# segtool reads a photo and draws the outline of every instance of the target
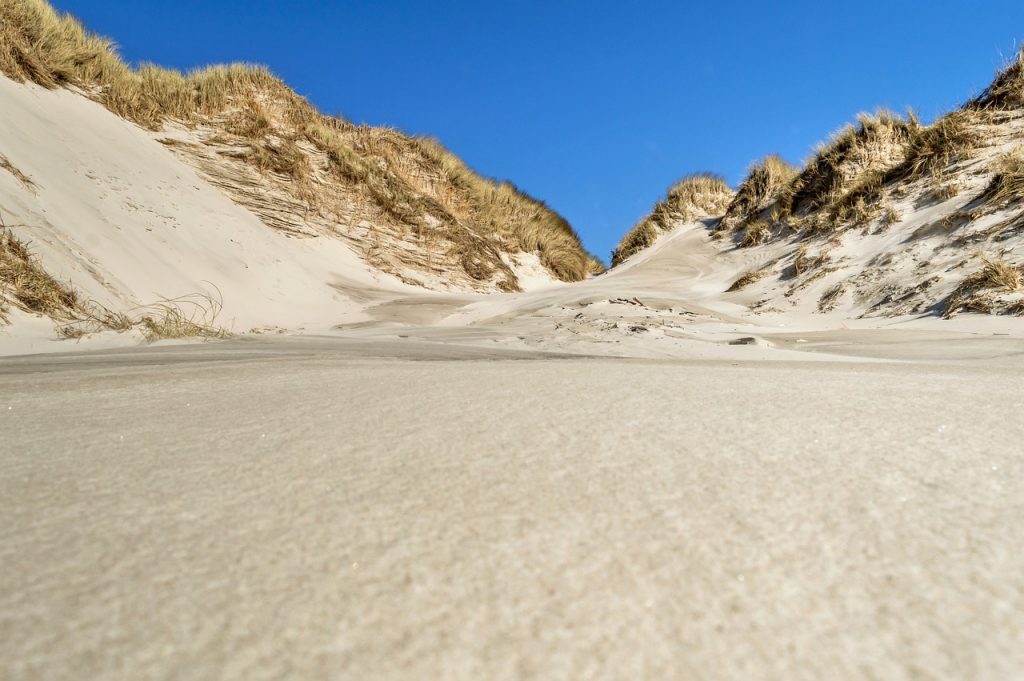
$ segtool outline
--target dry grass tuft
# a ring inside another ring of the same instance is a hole
[[[828,312],[834,309],[845,291],[845,284],[840,283],[831,287],[824,292],[819,299],[817,307],[819,312]]]
[[[777,155],[769,155],[752,166],[747,176],[741,184],[727,209],[719,228],[729,230],[753,221],[776,199],[798,174],[798,169]]]
[[[276,140],[255,144],[242,154],[244,159],[262,172],[273,172],[290,178],[297,181],[304,181],[308,179],[311,171],[308,157],[301,151],[295,143],[289,140]]]
[[[1002,155],[998,158],[993,167],[994,177],[980,197],[1000,205],[1004,205],[1021,201],[1024,197],[1024,157],[1018,148],[1013,151]]]
[[[1001,70],[997,74],[993,82],[977,97],[969,102],[965,108],[979,111],[1016,109],[1024,107],[1024,50],[1022,50]]]
[[[735,281],[729,287],[725,292],[732,292],[740,290],[768,276],[771,272],[771,268],[765,268],[763,269],[749,271],[743,274]]]
[[[274,132],[274,126],[262,104],[254,97],[248,97],[245,101],[245,105],[230,115],[224,127],[227,132],[251,140],[261,140]]]
[[[760,245],[765,243],[771,238],[772,232],[770,225],[766,221],[760,220],[755,220],[746,224],[743,236],[740,242],[740,247],[750,247]]]
[[[222,308],[220,301],[208,296],[195,296],[163,301],[147,307],[137,316],[137,323],[147,340],[151,342],[164,339],[197,338],[221,339],[230,337],[230,333],[214,324]]]
[[[859,179],[855,185],[843,193],[821,213],[827,223],[833,231],[846,223],[851,223],[856,226],[864,225],[882,213],[882,191],[884,180],[884,172],[877,170],[865,172]]]
[[[194,296],[164,301],[141,309],[133,316],[112,311],[92,301],[85,301],[74,288],[52,277],[24,243],[16,238],[8,227],[0,220],[0,318],[6,319],[9,301],[24,311],[47,316],[58,323],[58,338],[77,338],[89,333],[112,330],[121,333],[138,327],[149,341],[167,338],[225,338],[231,334],[214,325],[221,308],[220,301],[210,296]]]
[[[804,214],[824,208],[842,200],[845,194],[853,188],[864,185],[866,177],[874,178],[903,161],[912,138],[921,128],[914,116],[905,118],[888,111],[882,110],[874,114],[859,114],[856,125],[848,125],[833,136],[829,142],[821,146],[799,174],[790,184],[780,199],[778,210],[782,214]]]
[[[934,176],[929,192],[930,196],[935,200],[939,202],[943,202],[956,197],[961,193],[962,187],[960,183],[954,180],[948,180],[941,176]]]
[[[0,222],[0,293],[20,308],[28,312],[43,314],[55,319],[70,319],[80,307],[79,297],[73,289],[59,282],[46,272],[24,243],[15,238],[13,233]]]
[[[670,187],[665,198],[656,205],[651,213],[633,227],[624,237],[612,253],[611,261],[613,267],[653,244],[659,235],[669,231],[678,225],[704,217],[720,214],[725,211],[733,195],[733,191],[720,176],[708,173],[699,173],[685,177]]]
[[[817,271],[823,266],[830,262],[831,258],[830,254],[826,251],[821,251],[816,255],[812,255],[806,246],[801,246],[796,252],[791,266],[786,274],[791,278],[800,276],[808,272]]]
[[[999,294],[1024,292],[1024,268],[1010,264],[1004,261],[983,258],[983,267],[977,272],[967,277],[948,298],[944,313],[945,318],[949,318],[961,311],[971,311],[989,313],[997,311]],[[1021,301],[1016,301],[1013,305],[1017,305]]]
[[[7,157],[0,153],[0,168],[10,173],[26,188],[33,191],[37,188],[37,185],[26,175],[19,169],[11,163]]]
[[[903,216],[898,210],[891,206],[889,206],[883,209],[880,219],[880,225],[882,229],[888,229],[900,222]]]
[[[976,121],[969,111],[955,111],[941,118],[931,125],[919,128],[911,138],[905,161],[887,174],[887,180],[910,179],[940,173],[951,165],[967,158],[981,144],[982,138],[972,125]]]

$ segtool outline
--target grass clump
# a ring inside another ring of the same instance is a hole
[[[829,288],[820,296],[817,307],[819,312],[828,312],[834,309],[845,291],[845,286],[842,282]]]
[[[88,333],[103,331],[125,332],[134,328],[139,328],[148,341],[170,338],[225,338],[231,334],[213,324],[222,306],[212,296],[196,296],[164,301],[141,309],[135,316],[112,311],[92,301],[85,300],[71,285],[60,281],[50,275],[24,242],[16,238],[11,230],[0,219],[0,319],[7,320],[10,303],[26,312],[43,315],[58,323],[58,338],[78,338]]]
[[[930,126],[922,127],[911,137],[905,161],[887,174],[887,180],[914,179],[927,175],[934,175],[940,173],[951,165],[967,158],[981,143],[981,136],[972,126],[972,117],[967,111],[955,111],[941,118]]]
[[[750,247],[760,245],[765,243],[771,238],[772,232],[769,223],[763,220],[755,220],[746,224],[742,238],[740,242],[740,247]]]
[[[841,200],[853,188],[863,187],[865,182],[903,160],[910,141],[920,127],[913,115],[905,118],[891,112],[883,110],[873,114],[859,114],[856,125],[848,125],[834,135],[830,141],[819,148],[800,173],[793,179],[780,199],[779,214],[804,214],[830,206]]]
[[[903,216],[897,209],[891,206],[889,206],[883,209],[880,219],[880,225],[882,229],[888,229],[900,222]]]
[[[964,279],[947,300],[944,312],[944,317],[949,318],[962,311],[970,311],[986,313],[999,312],[1000,308],[1017,310],[1023,301],[1018,300],[1008,304],[1000,300],[1001,295],[1024,292],[1024,268],[999,260],[983,258],[983,268]]]
[[[271,172],[286,176],[300,182],[307,180],[311,171],[308,157],[301,151],[295,143],[289,140],[271,141],[255,144],[243,153],[242,158],[262,172]]]
[[[882,191],[884,180],[883,171],[875,170],[864,173],[858,180],[855,185],[843,193],[825,208],[823,212],[826,222],[833,230],[848,222],[858,226],[866,224],[882,212]]]
[[[658,203],[650,213],[627,233],[612,253],[611,261],[613,268],[631,256],[649,247],[661,234],[669,231],[679,224],[692,221],[702,217],[720,214],[725,211],[733,195],[733,191],[720,176],[708,173],[699,173],[685,177],[670,187],[665,198]]]
[[[747,175],[727,208],[719,229],[732,229],[752,221],[773,202],[798,174],[798,169],[777,155],[769,155],[752,165]]]
[[[230,337],[230,333],[215,323],[222,308],[220,301],[209,295],[202,295],[163,301],[146,307],[136,314],[137,324],[148,342],[165,339],[198,338],[221,339]]]
[[[1024,197],[1024,157],[1018,148],[999,157],[994,164],[993,169],[995,174],[981,196],[986,199],[1000,205],[1004,205],[1021,201]]]
[[[55,319],[69,319],[79,310],[81,304],[78,294],[70,287],[58,281],[46,272],[24,243],[17,239],[7,227],[0,224],[0,293],[20,308],[28,312],[43,314]]]
[[[798,277],[808,272],[817,271],[832,260],[830,254],[826,251],[821,251],[813,256],[807,246],[801,246],[794,255],[793,261],[787,273],[789,278]]]
[[[1016,109],[1024,107],[1024,50],[1021,50],[1005,67],[998,72],[993,82],[979,95],[967,104],[966,108],[979,111]]]
[[[26,175],[18,168],[14,164],[10,162],[8,158],[2,154],[0,154],[0,168],[6,171],[12,175],[27,189],[34,191],[37,187],[34,181]]]
[[[930,190],[930,194],[937,202],[943,202],[954,198],[960,194],[962,189],[960,183],[954,180],[948,180],[939,175],[934,177]]]
[[[748,271],[743,274],[730,285],[726,292],[732,292],[740,290],[764,278],[770,274],[771,268],[764,268],[764,269]]]

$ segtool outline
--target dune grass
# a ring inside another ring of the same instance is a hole
[[[831,261],[831,257],[827,250],[822,250],[813,255],[807,245],[801,245],[794,254],[793,260],[788,270],[784,273],[787,278],[792,278],[799,277],[807,273],[819,271],[825,265]]]
[[[0,295],[0,299],[6,298],[12,303],[28,312],[43,314],[55,319],[71,319],[81,307],[81,302],[77,293],[69,286],[58,281],[47,273],[32,255],[26,244],[16,238],[7,226],[0,223]]]
[[[224,338],[230,335],[226,330],[216,326],[215,322],[221,308],[220,302],[211,296],[190,296],[164,301],[138,309],[129,314],[115,312],[82,296],[71,284],[60,281],[48,273],[26,243],[16,238],[11,229],[0,218],[0,320],[8,321],[11,304],[28,313],[44,315],[58,323],[58,338],[77,338],[87,334],[103,331],[123,332],[138,328],[148,341],[170,338]]]
[[[999,71],[991,84],[979,95],[970,101],[965,108],[970,110],[981,111],[1003,110],[1018,109],[1024,107],[1024,49],[1022,49]]]
[[[810,212],[827,207],[841,200],[851,188],[863,183],[865,174],[875,172],[892,164],[894,159],[901,161],[905,148],[920,126],[913,117],[904,118],[889,111],[882,110],[872,114],[859,114],[856,124],[847,125],[820,147],[781,195],[779,209],[781,215]]]
[[[556,278],[573,282],[604,269],[599,260],[585,251],[574,229],[555,211],[506,182],[498,182],[478,175],[436,142],[410,137],[393,130],[357,126],[335,117],[323,116],[264,67],[242,64],[208,67],[185,73],[148,64],[133,70],[119,58],[110,41],[87,32],[75,18],[57,13],[45,0],[6,0],[0,4],[0,71],[16,80],[33,82],[47,88],[77,86],[118,115],[155,131],[168,122],[216,124],[226,132],[251,143],[249,151],[239,156],[260,170],[292,178],[297,197],[317,204],[307,181],[312,169],[296,143],[304,138],[329,158],[330,172],[337,181],[358,187],[385,217],[422,234],[425,225],[437,225],[440,236],[455,257],[468,250],[489,261],[491,270],[503,269],[498,246],[538,253],[543,264]],[[425,167],[440,172],[441,186],[423,179]],[[326,185],[321,191],[328,197],[336,189]],[[477,244],[482,239],[492,244],[482,250]]]
[[[745,272],[730,285],[725,292],[733,292],[741,290],[750,285],[768,276],[771,272],[771,267],[757,270],[753,270]]]
[[[33,180],[25,174],[12,163],[9,160],[6,156],[0,153],[0,169],[4,170],[12,175],[26,188],[33,191],[38,187]]]
[[[939,173],[955,163],[966,159],[981,144],[981,137],[972,124],[976,122],[968,110],[957,110],[938,119],[932,125],[919,128],[910,138],[907,156],[904,162],[887,173],[887,181],[904,180],[912,180],[927,175],[933,175]]]
[[[772,235],[772,230],[770,224],[764,220],[754,220],[746,223],[740,242],[740,247],[750,247],[764,244],[768,242]]]
[[[901,212],[892,206],[887,206],[882,211],[879,224],[882,229],[887,229],[895,225],[901,221],[903,217]]]
[[[639,222],[626,234],[612,253],[611,262],[615,266],[653,244],[657,237],[680,224],[703,217],[721,214],[728,206],[734,193],[722,177],[709,173],[698,173],[684,177],[670,187],[665,197]]]
[[[753,220],[770,205],[798,174],[798,168],[775,154],[765,157],[752,165],[725,212],[720,228],[727,229],[745,225]]]
[[[1003,260],[997,259],[983,258],[983,265],[981,269],[965,278],[945,302],[944,317],[949,318],[962,311],[990,313],[999,311],[999,295],[1024,292],[1024,267],[1013,265]],[[1005,307],[1014,311],[1021,309],[1021,300],[1016,303]]]
[[[991,168],[995,174],[981,196],[995,204],[1002,205],[1020,202],[1024,197],[1024,157],[1019,148],[1010,152],[1000,155]]]

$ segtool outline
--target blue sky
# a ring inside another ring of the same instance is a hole
[[[115,39],[126,59],[183,68],[218,62],[247,61],[265,64],[323,110],[352,120],[435,136],[482,174],[509,179],[564,214],[580,233],[586,246],[602,258],[680,175],[705,170],[720,172],[735,186],[751,162],[769,152],[800,162],[818,142],[862,110],[914,107],[926,120],[951,108],[986,85],[1024,37],[1024,3],[1019,0],[879,2],[661,2],[548,0],[355,2],[240,0],[55,0],[54,5],[79,17],[93,30]]]

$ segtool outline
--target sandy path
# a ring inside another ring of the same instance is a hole
[[[1024,432],[1021,364],[939,364],[687,362],[560,358],[406,343],[392,348],[311,339],[155,349],[72,358],[38,357],[0,363],[0,450],[0,677],[7,679],[341,679],[906,678],[1009,679],[1024,675]]]

